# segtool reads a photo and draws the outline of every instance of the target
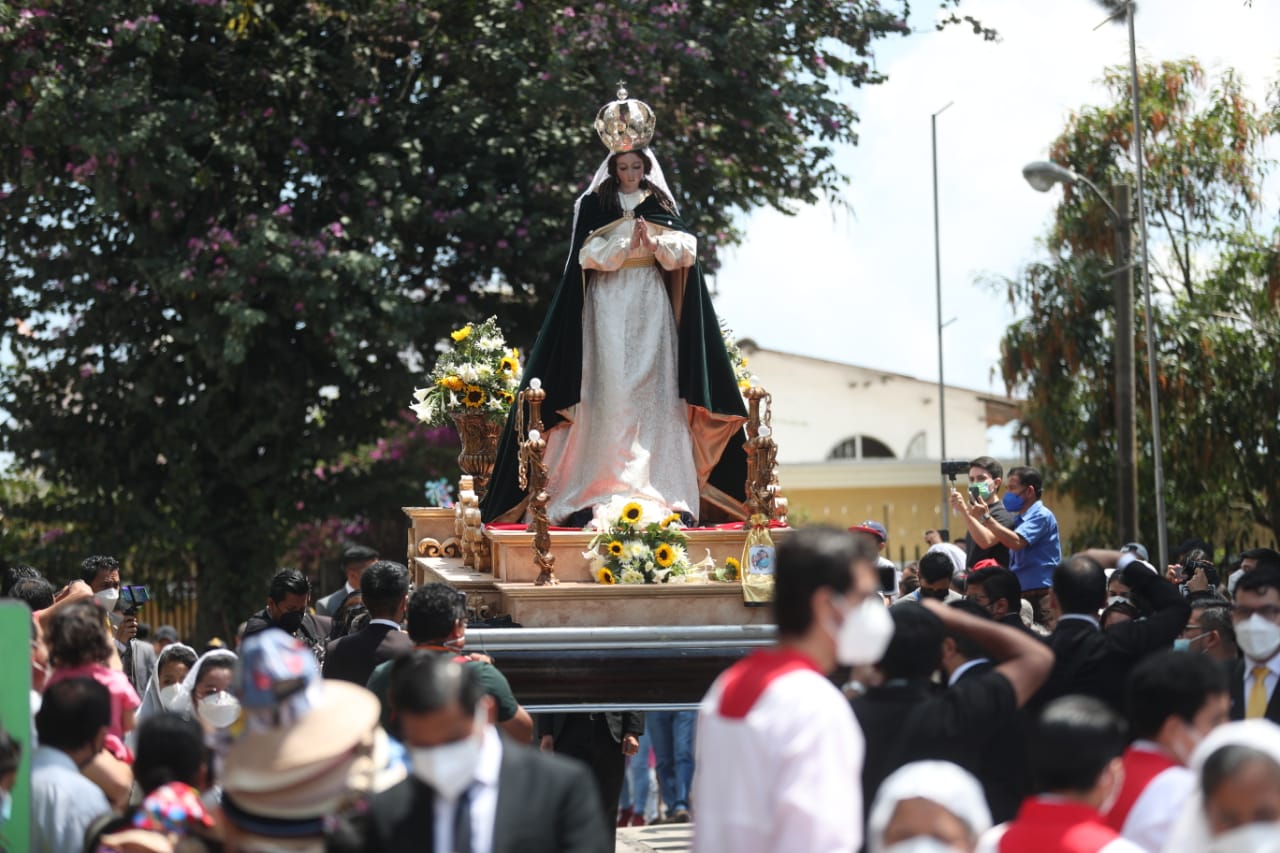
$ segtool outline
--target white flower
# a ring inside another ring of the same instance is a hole
[[[644,575],[632,568],[624,569],[619,579],[622,584],[637,584],[644,583]]]
[[[484,337],[477,342],[480,349],[488,351],[502,351],[504,348],[504,340],[500,337]]]
[[[670,574],[666,582],[669,584],[682,584],[686,583],[686,579],[685,575],[679,574]]]
[[[641,541],[632,541],[624,545],[624,556],[631,560],[641,562],[645,561],[650,555],[650,549]]]
[[[425,400],[418,403],[413,404],[409,407],[417,416],[420,422],[429,422],[434,419],[436,406],[433,400]]]
[[[470,383],[475,383],[479,377],[478,371],[474,365],[470,364],[465,364],[458,367],[458,376],[464,381]]]
[[[461,407],[461,403],[455,392],[450,392],[448,396],[449,396],[449,407],[455,409]]]
[[[318,389],[318,395],[323,399],[332,401],[340,398],[340,389],[335,385],[326,385]],[[417,392],[415,389],[415,397]],[[418,398],[420,402],[422,398]]]
[[[425,400],[431,389],[429,388],[419,388],[414,390],[414,399],[420,403]]]
[[[503,411],[507,406],[506,402],[502,398],[495,396],[491,396],[486,404],[486,407],[494,411]]]
[[[482,365],[476,369],[476,374],[479,380],[486,380],[492,377],[494,372],[492,367],[488,365]]]

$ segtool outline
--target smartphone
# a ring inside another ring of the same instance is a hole
[[[120,589],[120,597],[124,606],[123,612],[130,615],[136,612],[139,607],[151,600],[148,587],[144,585],[122,585]]]
[[[977,503],[985,503],[989,493],[989,485],[984,481],[980,482],[969,484],[969,490],[972,500]]]

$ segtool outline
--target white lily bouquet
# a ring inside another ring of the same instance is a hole
[[[410,405],[420,421],[433,425],[443,424],[451,414],[466,412],[483,413],[488,420],[498,423],[503,422],[519,388],[521,372],[519,350],[508,348],[495,316],[479,324],[468,324],[450,333],[453,347],[440,354],[430,375],[428,387],[414,390],[414,403]]]

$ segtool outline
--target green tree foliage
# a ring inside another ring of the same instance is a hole
[[[1255,522],[1280,534],[1280,464],[1280,418],[1280,361],[1270,343],[1280,331],[1280,267],[1274,201],[1264,205],[1263,183],[1271,163],[1264,157],[1263,144],[1280,129],[1280,103],[1261,110],[1245,97],[1242,82],[1231,70],[1211,79],[1195,60],[1144,67],[1140,73],[1151,275],[1155,294],[1155,335],[1170,535],[1216,537],[1221,544],[1253,541]],[[1001,369],[1007,385],[1026,393],[1028,420],[1051,474],[1082,507],[1097,509],[1094,537],[1114,542],[1115,471],[1114,372],[1113,230],[1104,207],[1083,187],[1067,187],[1044,245],[1050,258],[1028,265],[1007,287],[1011,304],[1022,317],[1005,332]],[[1116,68],[1104,76],[1109,103],[1076,111],[1051,147],[1050,157],[1105,188],[1120,182],[1134,183],[1129,70]],[[1139,412],[1140,522],[1146,541],[1156,542],[1144,314],[1138,293],[1136,337]]]
[[[444,331],[459,321],[498,312],[513,342],[529,343],[563,264],[571,201],[602,157],[589,122],[622,77],[661,117],[656,142],[711,268],[720,247],[738,240],[734,215],[765,204],[781,208],[835,194],[843,181],[830,161],[834,146],[856,141],[850,88],[881,82],[871,52],[877,39],[910,31],[904,0],[733,2],[662,0],[551,4],[534,0],[276,0],[31,0],[25,8],[0,3],[0,341],[0,446],[57,487],[58,500],[24,502],[27,515],[65,522],[75,546],[130,555],[134,566],[196,564],[204,628],[226,635],[262,598],[262,579],[282,551],[283,532],[327,508],[313,471],[374,440],[404,404]],[[937,0],[953,20],[958,0]]]

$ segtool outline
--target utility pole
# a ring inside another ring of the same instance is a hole
[[[1135,259],[1132,252],[1132,207],[1131,188],[1126,184],[1117,184],[1112,189],[1114,205],[1119,219],[1115,224],[1115,279],[1114,378],[1115,392],[1117,499],[1117,524],[1118,542],[1123,543],[1138,541],[1137,494],[1138,485],[1136,419],[1136,381],[1134,323],[1134,277]]]
[[[944,326],[942,310],[942,300],[938,187],[937,144],[937,117],[954,103],[950,102],[931,115],[934,231],[935,247],[935,271],[938,353],[938,394],[940,426],[940,440],[941,460],[946,460],[945,388],[943,366],[943,334]],[[949,530],[949,488],[947,478],[940,475],[941,487],[942,527]]]

